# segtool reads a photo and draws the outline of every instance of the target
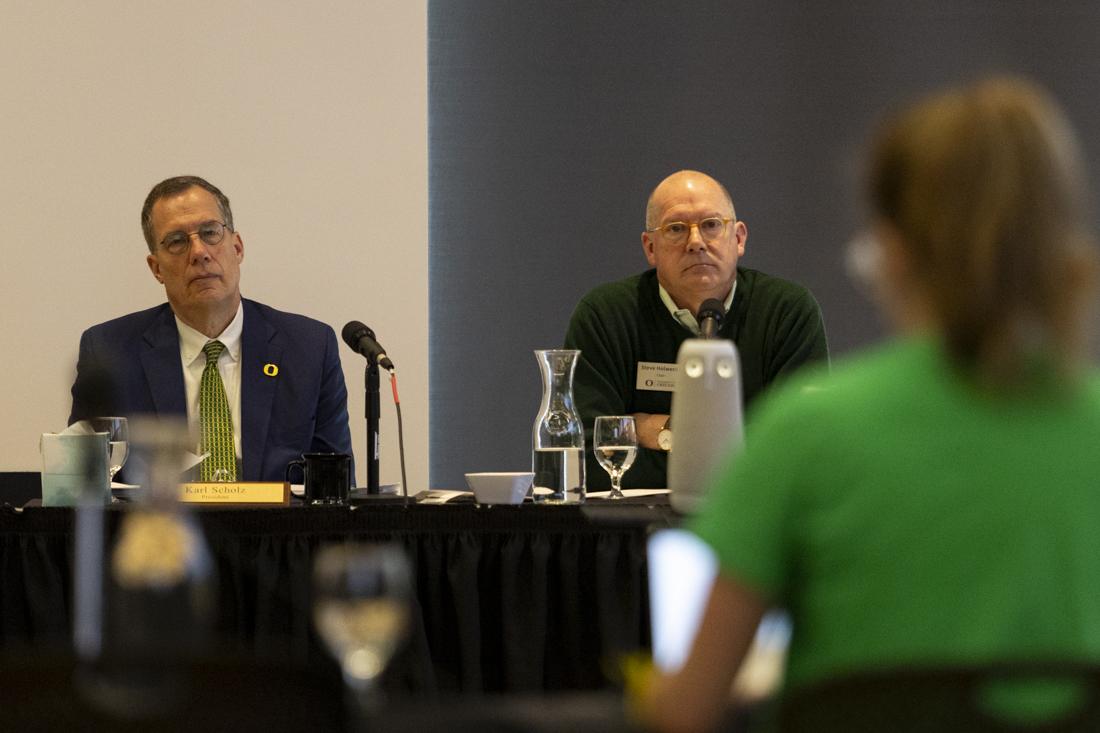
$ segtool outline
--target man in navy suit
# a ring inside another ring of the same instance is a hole
[[[149,250],[147,263],[155,279],[164,285],[168,303],[94,326],[82,334],[70,422],[102,414],[122,415],[152,414],[187,417],[198,451],[201,447],[199,390],[207,360],[204,349],[212,340],[222,343],[220,355],[214,356],[231,418],[236,462],[236,481],[283,481],[286,464],[306,452],[352,453],[347,407],[347,395],[334,329],[311,318],[279,311],[240,296],[239,281],[244,245],[234,226],[228,198],[217,188],[199,177],[183,176],[165,180],[151,190],[142,209],[142,227]],[[104,396],[102,374],[108,375],[111,388]]]

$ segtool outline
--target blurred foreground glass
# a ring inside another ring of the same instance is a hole
[[[74,641],[80,666],[77,680],[78,688],[87,701],[116,718],[133,720],[162,715],[187,702],[183,670],[185,663],[207,651],[215,608],[214,566],[209,550],[195,518],[178,499],[180,471],[191,443],[184,421],[149,419],[133,419],[132,480],[140,481],[142,498],[128,507],[120,520],[111,550],[105,552],[102,513],[78,517],[74,627]]]
[[[413,592],[410,565],[403,552],[398,547],[387,545],[343,544],[322,548],[314,564],[313,579],[313,617],[315,626],[330,651],[340,664],[346,686],[359,713],[368,713],[379,705],[382,699],[377,683],[407,632],[410,622]]]
[[[110,478],[113,482],[116,475],[126,463],[128,457],[129,439],[129,428],[127,418],[123,417],[95,417],[87,420],[94,432],[106,432],[108,436],[109,451],[108,464]]]
[[[620,499],[624,497],[621,487],[622,476],[631,467],[636,457],[637,447],[636,426],[633,416],[600,416],[595,419],[594,436],[594,453],[601,466],[610,474],[611,488],[608,499]]]

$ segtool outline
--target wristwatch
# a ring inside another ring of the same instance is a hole
[[[657,443],[660,449],[667,452],[671,450],[672,446],[671,415],[669,416],[660,430],[657,436]]]

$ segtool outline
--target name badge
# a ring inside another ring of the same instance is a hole
[[[639,362],[637,366],[637,372],[636,389],[641,390],[670,392],[674,391],[677,368],[676,363]]]

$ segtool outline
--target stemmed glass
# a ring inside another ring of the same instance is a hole
[[[109,450],[108,462],[110,478],[113,482],[115,476],[125,464],[128,456],[129,434],[127,417],[96,417],[86,420],[94,432],[108,432]]]
[[[596,418],[594,432],[594,452],[599,463],[610,475],[612,487],[608,499],[620,499],[624,497],[621,487],[622,476],[633,464],[637,450],[636,426],[633,416],[601,416]]]
[[[361,714],[370,713],[381,699],[376,683],[407,632],[411,610],[412,584],[410,567],[404,553],[393,545],[348,544],[330,546],[322,549],[313,566],[313,619],[318,632],[340,665],[345,683]]]

